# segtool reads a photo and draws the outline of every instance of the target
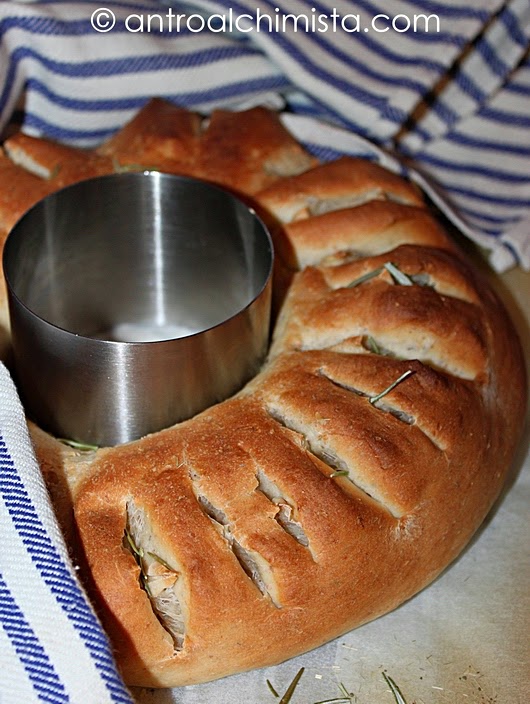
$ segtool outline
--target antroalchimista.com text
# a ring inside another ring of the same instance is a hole
[[[276,8],[271,12],[262,12],[259,7],[252,13],[236,13],[231,7],[226,13],[206,15],[200,14],[177,14],[170,8],[164,13],[131,13],[123,21],[126,30],[132,33],[192,32],[197,33],[204,31],[217,32],[231,32],[236,31],[241,33],[260,32],[273,33],[292,32],[319,33],[342,31],[349,33],[372,32],[382,33],[393,32],[427,32],[440,33],[440,17],[435,14],[402,14],[390,15],[382,13],[369,17],[362,14],[341,14],[335,9],[328,14],[319,12],[313,7],[310,12],[298,14],[285,13]],[[100,33],[109,31],[116,25],[116,18],[112,10],[101,7],[91,15],[92,28]]]

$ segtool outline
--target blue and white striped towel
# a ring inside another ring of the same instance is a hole
[[[92,146],[110,135],[152,96],[163,96],[184,106],[206,112],[217,106],[239,107],[259,103],[288,108],[284,122],[319,158],[328,159],[343,153],[360,154],[411,174],[468,236],[491,251],[492,264],[500,271],[517,262],[530,269],[530,3],[526,0],[485,0],[474,5],[467,0],[334,0],[302,1],[195,0],[186,4],[141,0],[57,2],[0,2],[0,128],[15,116],[26,131],[82,146]],[[78,584],[39,477],[16,392],[4,368],[0,369],[0,514],[2,545],[0,552],[0,665],[0,704],[31,704],[38,701],[90,704],[130,701],[114,667],[106,640]],[[169,10],[176,15],[195,15],[193,26],[169,27]],[[297,16],[277,31],[267,31],[267,17],[273,24],[286,13]],[[429,31],[413,31],[415,15],[420,28],[429,14]],[[257,9],[265,19],[258,32]],[[165,19],[160,32],[155,14]],[[228,31],[228,19],[239,24]],[[144,24],[152,15],[151,32]]]
[[[207,111],[218,105],[234,107],[264,101],[277,106],[280,96],[290,111],[326,121],[350,131],[391,152],[409,166],[464,233],[491,251],[493,267],[502,271],[517,262],[530,269],[530,2],[526,0],[484,0],[476,5],[463,0],[335,0],[277,2],[241,0],[196,0],[188,4],[138,0],[103,3],[46,1],[40,2],[0,2],[1,61],[0,68],[0,121],[6,123],[18,104],[22,109],[25,130],[80,145],[90,145],[99,142],[122,124],[152,95],[162,95],[192,109]],[[318,150],[341,151],[342,134],[316,139]],[[282,29],[283,12],[294,17]],[[187,11],[194,21],[176,20]],[[113,16],[116,21],[111,31],[106,31]],[[361,150],[374,152],[367,143]]]
[[[83,704],[129,703],[131,699],[116,671],[108,642],[79,584],[48,500],[48,496],[30,444],[25,418],[13,384],[4,366],[0,364],[0,533],[1,537],[0,564],[0,659],[2,673],[0,677],[0,703],[5,704],[30,704],[38,701],[58,703],[76,702]]]

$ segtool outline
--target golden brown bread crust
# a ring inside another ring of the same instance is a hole
[[[53,141],[36,138],[21,133],[17,133],[4,142],[4,148],[12,162],[21,166],[42,179],[48,184],[49,190],[56,190],[82,180],[114,172],[114,168],[111,160],[95,153],[59,144]]]
[[[423,199],[420,192],[415,186],[396,175],[367,160],[351,157],[343,157],[334,161],[322,164],[302,174],[285,179],[261,191],[257,197],[259,203],[282,223],[288,223],[310,217],[376,200],[386,200],[409,205],[423,206]]]
[[[49,193],[51,189],[47,182],[18,166],[6,155],[4,150],[0,150],[0,251],[2,251],[8,233],[21,216],[36,202]],[[7,303],[7,292],[3,275],[0,279],[0,358],[5,360],[9,352],[9,333],[10,327]]]
[[[127,170],[152,167],[171,173],[177,173],[193,175],[196,171],[196,166],[201,128],[201,117],[196,113],[181,108],[161,99],[156,98],[151,100],[135,115],[131,121],[97,149],[97,153],[110,158],[114,161],[116,170]]]
[[[16,164],[6,155],[4,151],[0,151],[0,181],[2,185],[0,192],[0,231],[2,235],[2,245],[9,231],[26,210],[52,190],[47,181],[32,174]]]
[[[486,373],[488,362],[487,334],[476,292],[471,291],[466,271],[455,258],[439,250],[404,245],[387,254],[367,258],[328,269],[306,268],[293,282],[292,291],[283,308],[277,330],[282,332],[273,344],[272,355],[293,348],[305,350],[335,347],[354,337],[370,337],[385,353],[408,359],[419,359],[428,364],[445,369],[457,377],[481,380]],[[391,264],[407,278],[408,286],[397,283],[384,265]],[[436,275],[437,267],[440,272],[440,283]]]
[[[435,578],[459,553],[480,524],[501,489],[520,432],[526,401],[522,354],[513,327],[494,293],[467,263],[424,206],[415,188],[373,164],[346,159],[279,180],[255,196],[277,227],[275,237],[287,269],[297,269],[279,315],[268,360],[261,373],[236,396],[186,422],[124,446],[100,450],[87,456],[65,449],[36,428],[32,432],[45,475],[53,478],[59,509],[73,501],[79,552],[95,603],[112,639],[124,678],[131,684],[170,686],[204,681],[242,670],[272,664],[316,646],[397,606]],[[226,177],[228,186],[250,193],[263,181],[263,167],[249,160],[239,174],[235,164]],[[207,168],[204,151],[193,167],[213,180],[222,177],[218,159],[236,138],[227,126],[227,141]],[[219,125],[241,124],[245,117],[222,114],[212,120],[212,143]],[[156,129],[138,119],[136,130],[156,140]],[[251,112],[246,145],[252,144],[252,126],[265,116]],[[257,160],[274,151],[270,142],[265,151],[256,151]],[[173,128],[162,120],[164,140]]]
[[[208,126],[201,140],[198,176],[239,192],[253,194],[276,182],[281,178],[301,173],[316,165],[317,161],[309,155],[285,129],[276,114],[257,106],[242,113],[223,110],[217,110],[212,113]]]
[[[301,220],[297,220],[277,229],[275,244],[282,257],[292,268],[300,269],[320,263],[327,257],[333,257],[335,262],[347,259],[357,259],[362,256],[374,255],[392,250],[402,244],[416,244],[454,250],[455,246],[438,220],[426,209],[418,206],[404,205],[388,200],[372,200],[360,206],[349,208],[343,208]],[[329,236],[331,231],[337,234],[331,240]]]
[[[258,107],[235,113],[223,110],[214,111],[208,121],[203,121],[199,114],[181,108],[161,99],[153,98],[119,131],[95,150],[83,150],[18,133],[6,140],[4,147],[12,163],[21,166],[39,178],[42,185],[47,185],[47,190],[54,190],[86,178],[109,173],[153,169],[205,179],[236,191],[242,195],[252,194],[269,186],[285,176],[299,174],[317,164],[317,160],[307,153],[283,126],[276,114],[263,108]]]

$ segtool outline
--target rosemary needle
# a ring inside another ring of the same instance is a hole
[[[343,694],[342,696],[324,700],[317,701],[313,704],[333,704],[331,703],[340,704],[354,704],[354,701],[357,701],[354,694],[347,691],[347,690],[342,681],[339,685],[339,689]]]
[[[380,275],[385,270],[389,273],[395,283],[404,286],[412,286],[416,283],[411,278],[399,269],[396,265],[389,261],[383,264],[384,265],[368,272],[349,283],[345,288],[353,288],[370,280]]]
[[[302,667],[295,676],[279,702],[279,704],[289,704],[296,688],[306,668]]]
[[[77,441],[65,438],[58,438],[58,441],[75,449],[82,451],[95,451],[99,449],[98,446],[89,444],[82,443]]]
[[[277,698],[280,696],[273,686],[271,682],[267,678],[266,682],[269,689],[273,695]]]
[[[345,686],[341,681],[339,684],[339,688],[344,694],[344,698],[348,700],[349,702],[353,702],[354,698],[356,701],[356,698],[354,694],[349,692],[348,691]]]
[[[382,674],[394,697],[396,704],[407,704],[405,699],[398,686],[393,679],[384,672]]]
[[[415,372],[411,371],[413,370],[408,370],[404,373],[384,390],[380,393],[376,395],[369,398],[370,403],[374,404],[382,398],[389,393],[399,384]]]
[[[155,553],[148,551],[145,553],[168,570],[172,572],[176,571],[170,566],[168,562],[164,560],[164,559]]]
[[[372,336],[367,336],[365,343],[366,348],[373,353],[379,355],[381,354],[381,351],[377,343]]]
[[[337,470],[330,474],[330,478],[343,477],[348,477],[349,475],[349,471],[347,470]]]
[[[371,279],[377,277],[383,270],[383,266],[376,269],[368,272],[351,282],[345,288],[353,288]]]
[[[395,265],[391,262],[384,263],[384,267],[392,277],[399,285],[408,286],[413,286],[414,284],[410,277],[405,274]]]
[[[117,159],[114,156],[112,160],[114,173],[142,172],[147,171],[159,171],[160,169],[155,166],[146,165],[138,163],[122,163]]]
[[[125,529],[124,533],[127,541],[132,550],[133,554],[134,554],[135,558],[142,558],[144,553],[143,552],[143,548],[138,548],[129,530]]]

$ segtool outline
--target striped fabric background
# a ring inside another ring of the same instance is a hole
[[[530,269],[530,0],[343,0],[277,0],[197,0],[187,3],[141,0],[57,2],[0,2],[0,128],[18,121],[27,132],[82,146],[92,146],[107,138],[154,94],[206,113],[217,106],[240,107],[263,102],[285,110],[284,122],[320,159],[331,159],[343,153],[359,154],[410,173],[468,236],[492,251],[492,262],[499,271],[517,262]],[[35,702],[98,704],[130,702],[130,697],[115,670],[107,642],[77,582],[30,449],[23,414],[6,371],[0,366],[0,617],[0,704],[31,704]],[[236,32],[189,30],[129,32],[124,21],[132,15],[165,14],[169,6],[176,13],[228,16],[251,15]],[[350,13],[349,30],[360,15],[360,31],[246,31],[258,9],[273,18],[286,14],[343,18]],[[403,31],[407,18],[419,13],[438,15],[441,31]],[[117,22],[110,32],[98,32],[90,22],[98,7],[113,11]],[[369,23],[380,14],[396,19],[396,28],[376,33]]]
[[[186,3],[133,0],[105,3],[40,1],[0,3],[1,58],[0,69],[0,116],[3,124],[19,108],[26,131],[83,146],[98,143],[124,122],[152,95],[163,95],[187,107],[206,112],[217,106],[239,107],[258,101],[280,106],[284,100],[290,111],[335,124],[391,151],[420,174],[419,182],[430,187],[464,233],[492,251],[492,262],[499,271],[517,262],[530,269],[530,55],[530,2],[526,0],[483,0],[479,4],[458,0],[348,0],[290,1],[200,0]],[[175,14],[201,14],[205,18],[247,15],[256,18],[257,12],[275,19],[284,14],[327,18],[328,31],[304,31],[304,22],[288,23],[289,31],[267,32],[267,22],[261,22],[261,31],[247,32],[253,20],[242,21],[241,32],[223,33],[211,23],[213,31],[199,31],[167,24],[162,32],[154,21],[150,32],[127,31],[124,21],[132,15],[166,15],[169,5]],[[117,22],[110,32],[97,32],[91,24],[91,15],[102,5],[112,10]],[[420,16],[430,16],[428,31],[403,31],[417,14],[419,30],[426,25]],[[340,18],[350,14],[348,29],[355,28],[357,16],[361,23],[359,31],[340,30]],[[338,148],[335,141],[315,145],[321,150]],[[333,31],[332,13],[339,17],[337,31]]]

